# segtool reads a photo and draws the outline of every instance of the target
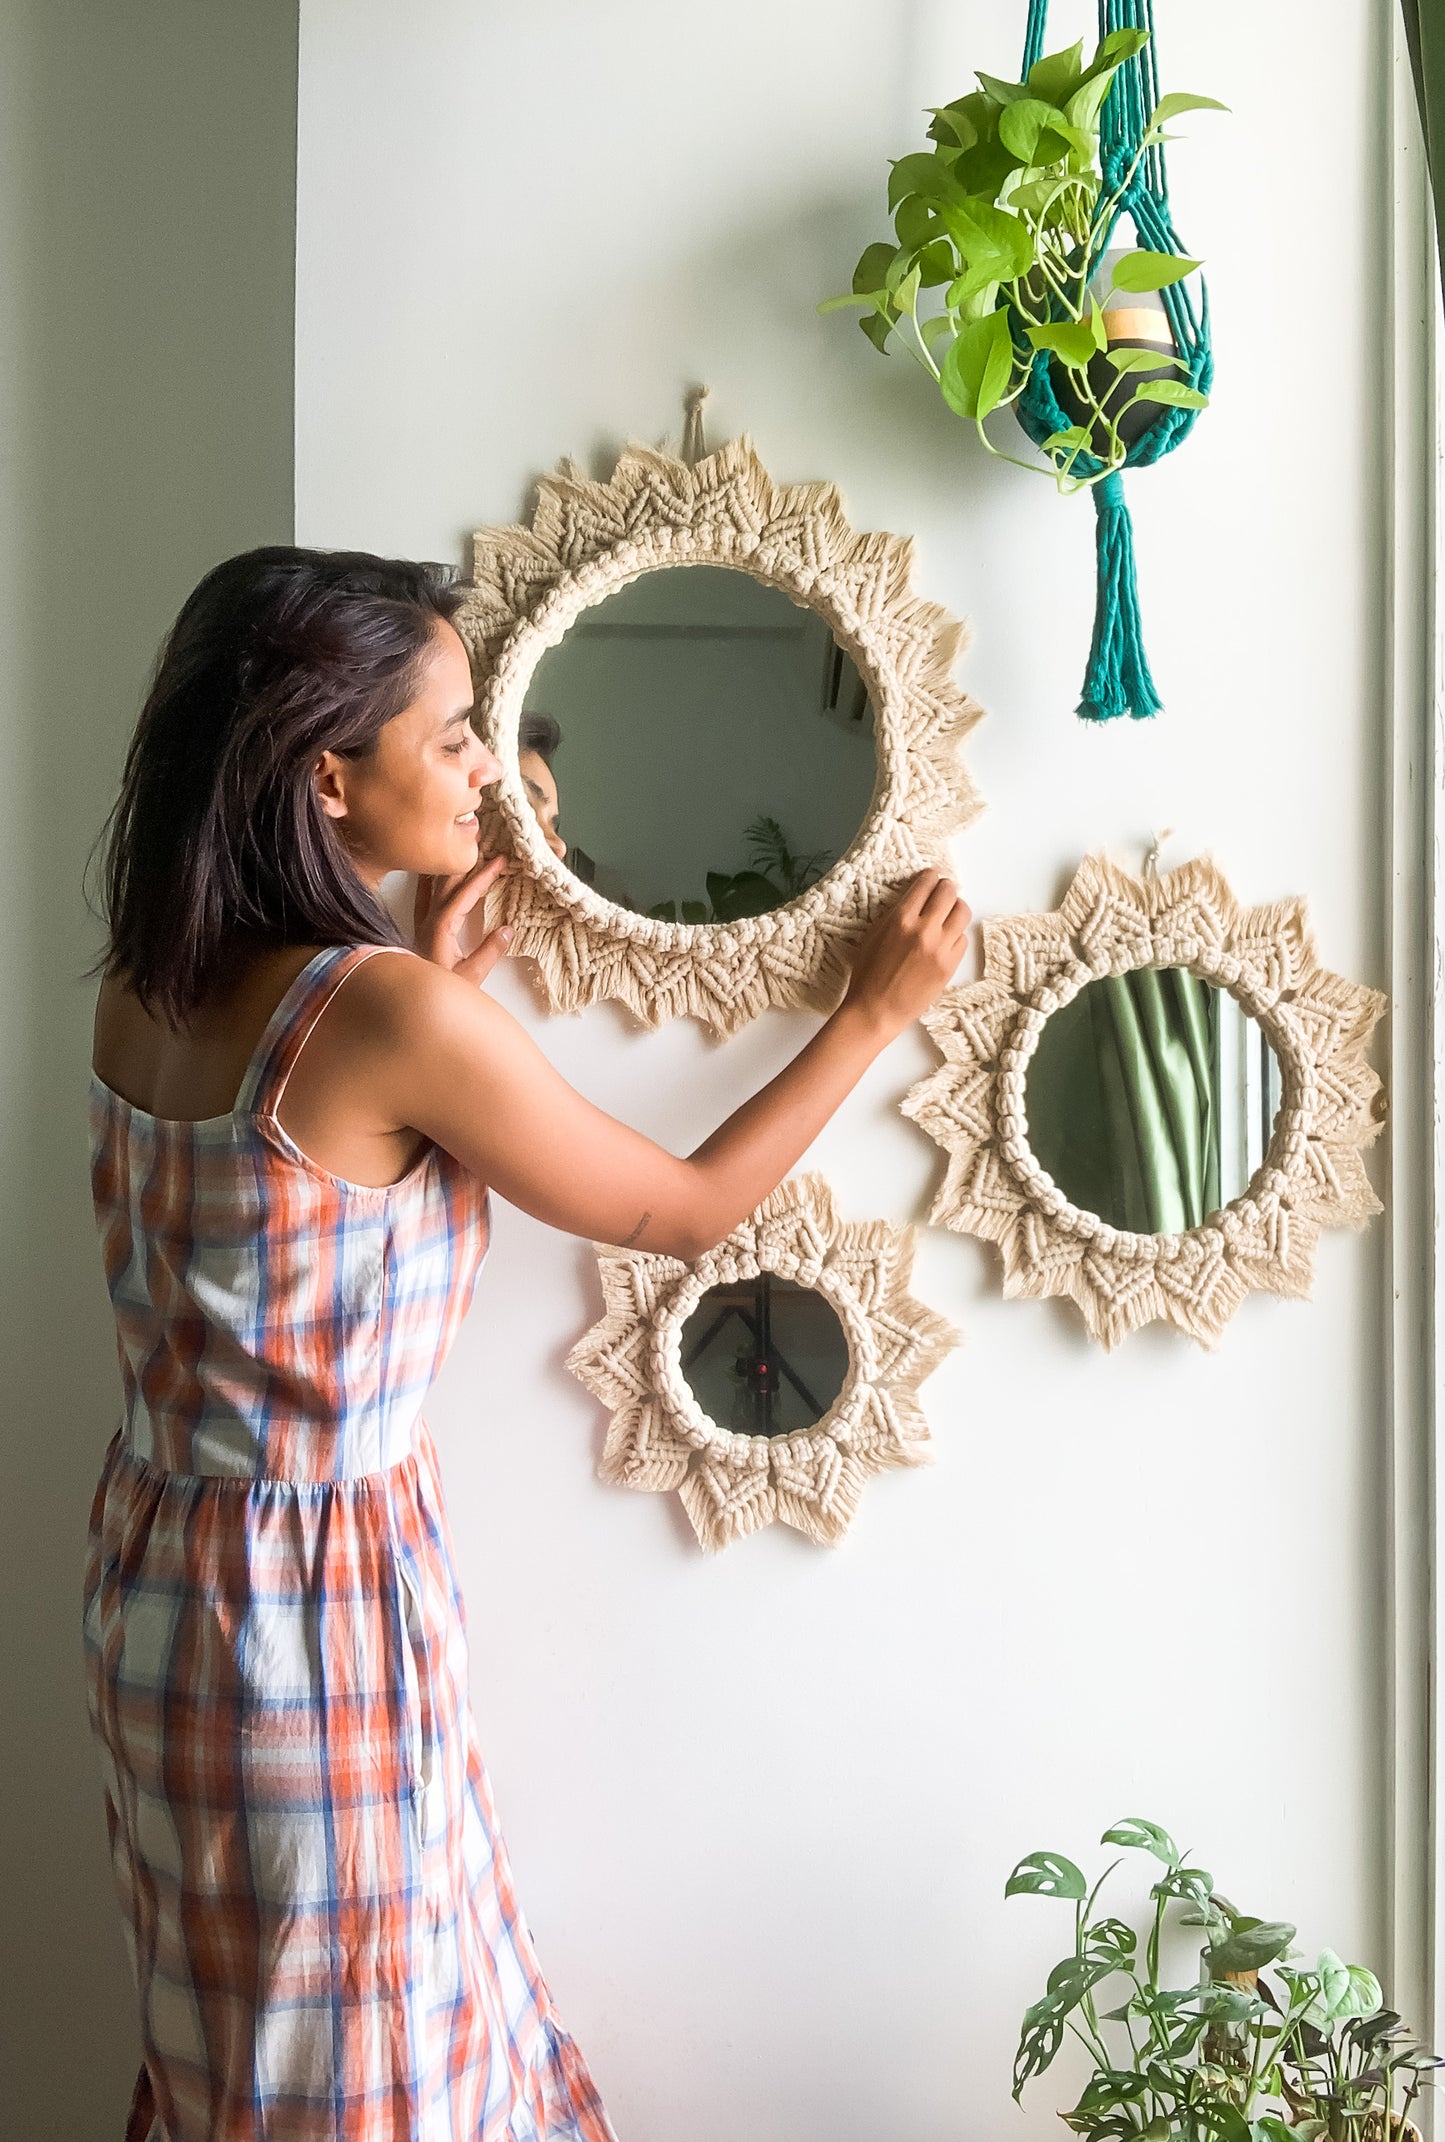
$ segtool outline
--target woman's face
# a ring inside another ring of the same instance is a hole
[[[546,843],[556,857],[565,861],[567,846],[558,829],[559,796],[555,779],[546,760],[536,750],[523,750],[519,753],[518,766],[524,789]]]
[[[450,877],[470,870],[477,860],[479,836],[476,807],[480,791],[500,779],[501,766],[470,726],[474,692],[466,650],[451,624],[438,620],[413,701],[380,730],[374,750],[362,759],[347,759],[328,751],[319,760],[314,774],[322,807],[335,822],[359,875],[374,887],[391,871]]]

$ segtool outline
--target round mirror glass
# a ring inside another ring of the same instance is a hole
[[[1144,969],[1095,980],[1046,1021],[1025,1077],[1027,1137],[1034,1154],[1071,1202],[1116,1227],[1143,1234],[1184,1233],[1245,1192],[1265,1156],[1280,1097],[1279,1064],[1262,1030],[1231,995],[1183,969]]]
[[[708,1288],[681,1328],[681,1360],[685,1379],[703,1411],[722,1428],[762,1436],[784,1435],[812,1427],[825,1416],[844,1389],[850,1360],[844,1327],[830,1303],[817,1291],[764,1271],[756,1279]]]
[[[696,565],[651,571],[582,613],[536,665],[519,726],[519,770],[549,844],[574,874],[619,906],[666,920],[722,923],[771,910],[795,898],[842,856],[864,823],[876,778],[873,721],[864,681],[822,617],[741,571]]]

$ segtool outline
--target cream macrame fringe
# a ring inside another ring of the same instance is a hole
[[[714,1551],[775,1521],[791,1526],[822,1545],[838,1542],[852,1521],[864,1483],[875,1473],[931,1460],[930,1434],[916,1391],[959,1338],[952,1327],[908,1292],[915,1237],[911,1228],[839,1220],[827,1183],[811,1176],[787,1181],[714,1250],[689,1266],[669,1257],[596,1245],[606,1313],[573,1349],[566,1365],[612,1413],[599,1472],[609,1482],[650,1492],[678,1491],[702,1547]],[[844,1387],[824,1419],[806,1431],[766,1439],[723,1429],[702,1412],[681,1367],[681,1329],[709,1288],[754,1278],[763,1269],[816,1290],[834,1307],[848,1337],[849,1367]]]
[[[962,742],[983,711],[953,683],[952,669],[967,640],[964,626],[911,590],[912,542],[886,533],[854,533],[832,484],[776,485],[745,437],[731,442],[695,464],[640,446],[625,450],[609,483],[592,481],[572,463],[542,482],[531,527],[480,528],[474,535],[472,574],[456,624],[472,655],[482,735],[504,763],[488,838],[519,858],[488,910],[488,925],[512,924],[515,951],[534,957],[550,1008],[569,1011],[601,999],[621,1000],[647,1026],[690,1014],[721,1034],[734,1032],[772,1004],[830,1008],[846,983],[851,945],[889,897],[920,869],[947,863],[947,840],[983,807],[962,762]],[[517,766],[518,719],[535,664],[585,609],[650,570],[692,563],[740,568],[821,614],[860,669],[872,701],[879,768],[867,821],[845,855],[806,893],[772,913],[724,925],[673,924],[626,912],[575,878],[548,850],[521,787]]]
[[[1009,917],[983,924],[983,979],[946,992],[924,1021],[946,1061],[907,1095],[902,1108],[947,1152],[949,1165],[931,1219],[1000,1245],[1006,1295],[1073,1298],[1091,1336],[1109,1347],[1149,1320],[1165,1320],[1210,1346],[1251,1288],[1306,1299],[1311,1289],[1315,1246],[1324,1227],[1359,1227],[1381,1209],[1360,1157],[1384,1121],[1383,1092],[1364,1052],[1386,999],[1321,967],[1300,899],[1242,910],[1208,858],[1138,880],[1099,856],[1083,863],[1056,913]],[[1187,1234],[1154,1237],[1115,1229],[1072,1205],[1035,1158],[1027,1139],[1024,1099],[1028,1063],[1047,1018],[1099,975],[1180,965],[1233,994],[1262,1027],[1282,1067],[1282,1100],[1265,1160],[1243,1196]]]

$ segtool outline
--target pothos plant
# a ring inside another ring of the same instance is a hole
[[[818,851],[806,856],[794,856],[778,819],[763,815],[748,825],[744,836],[753,866],[738,873],[706,872],[707,901],[676,901],[662,901],[646,911],[654,919],[692,923],[725,923],[765,913],[798,896],[820,877],[833,860],[831,851]]]
[[[1014,2097],[1050,2067],[1068,2035],[1084,2046],[1094,2069],[1078,2103],[1061,2117],[1074,2132],[1097,2142],[1133,2137],[1159,2142],[1420,2142],[1410,2114],[1422,2085],[1441,2062],[1411,2039],[1370,1971],[1324,1950],[1309,1969],[1292,1963],[1294,1926],[1247,1916],[1216,1890],[1211,1874],[1187,1862],[1164,1829],[1142,1818],[1127,1818],[1106,1831],[1101,1842],[1143,1851],[1163,1868],[1149,1891],[1152,1910],[1142,1943],[1132,1926],[1102,1908],[1099,1897],[1118,1860],[1091,1886],[1075,1863],[1053,1851],[1032,1852],[1012,1871],[1004,1894],[1055,1897],[1074,1903],[1074,1948],[1051,1972],[1043,1996],[1025,2012],[1014,2074]],[[1196,1983],[1166,1988],[1161,1979],[1161,1945],[1169,1915],[1203,1935]]]
[[[1047,468],[1065,492],[1091,485],[1123,465],[1127,450],[1120,419],[1143,403],[1203,408],[1208,397],[1179,377],[1183,361],[1152,348],[1109,347],[1101,298],[1090,286],[1139,166],[1176,115],[1195,108],[1225,109],[1213,99],[1179,91],[1162,97],[1150,115],[1132,160],[1106,184],[1100,157],[1100,115],[1118,70],[1148,43],[1147,32],[1126,27],[1107,34],[1086,64],[1081,43],[1039,59],[1019,83],[979,72],[978,90],[933,111],[929,149],[893,162],[887,196],[898,242],[869,244],[856,266],[851,291],[825,300],[819,311],[862,305],[862,331],[881,353],[897,337],[935,381],[948,407],[973,424],[987,450],[1035,471],[1042,465],[1003,453],[987,430],[987,419],[1018,400],[1040,351],[1062,370],[1061,401],[1079,420],[1046,438]],[[1113,264],[1112,293],[1154,292],[1179,281],[1201,264],[1186,256],[1136,247]]]

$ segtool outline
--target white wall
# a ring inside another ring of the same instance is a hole
[[[1088,1857],[1109,1819],[1142,1811],[1174,1827],[1239,1900],[1367,1961],[1381,1949],[1381,1232],[1324,1244],[1313,1307],[1248,1302],[1213,1358],[1153,1330],[1110,1359],[1086,1347],[1067,1308],[1003,1304],[987,1247],[928,1234],[919,1288],[966,1327],[967,1344],[929,1386],[938,1467],[870,1486],[853,1539],[831,1556],[775,1531],[705,1562],[672,1504],[598,1486],[599,1410],[560,1364],[599,1306],[589,1251],[503,1210],[482,1295],[434,1401],[470,1610],[476,1703],[527,1905],[560,2005],[592,2059],[625,2142],[978,2137],[1056,2132],[1047,2083],[1014,2113],[1007,2080],[1019,2014],[1065,1941],[1056,1907],[1001,1899],[1012,1861],[1042,1843]],[[1154,828],[1174,826],[1173,856],[1212,848],[1248,901],[1307,891],[1326,958],[1355,977],[1382,979],[1376,308],[1378,22],[1363,0],[1327,0],[1305,40],[1283,0],[1162,9],[1166,84],[1223,96],[1234,116],[1191,120],[1173,162],[1181,229],[1211,264],[1220,356],[1216,406],[1178,456],[1132,482],[1150,649],[1169,707],[1154,726],[1087,730],[1072,720],[1093,600],[1089,509],[979,455],[914,372],[813,311],[880,227],[885,158],[915,145],[921,107],[958,94],[972,65],[1010,71],[1024,13],[974,0],[732,0],[727,10],[632,0],[523,9],[468,0],[302,0],[296,389],[298,538],[457,558],[472,524],[519,516],[536,474],[570,453],[605,471],[620,441],[677,433],[683,384],[706,379],[713,437],[748,428],[780,478],[838,480],[857,524],[916,533],[921,588],[976,621],[964,680],[991,711],[971,750],[991,811],[957,849],[964,888],[980,913],[1049,904],[1087,848],[1136,864]],[[640,1038],[610,1008],[547,1023],[514,973],[496,986],[585,1092],[669,1142],[686,1147],[798,1047],[811,1021],[774,1014],[722,1049],[685,1025]],[[921,1218],[939,1159],[896,1106],[931,1056],[917,1033],[890,1049],[811,1155],[853,1214]],[[1328,205],[1289,217],[1292,275],[1266,241],[1268,218],[1298,202],[1303,162]],[[1280,82],[1297,110],[1330,117],[1281,126]],[[1334,339],[1321,354],[1310,321],[1322,302]]]
[[[138,2030],[106,1855],[100,1779],[86,1720],[79,1609],[89,1503],[119,1402],[114,1336],[89,1207],[85,1119],[96,930],[80,896],[82,865],[118,786],[121,761],[161,638],[190,586],[217,560],[254,542],[289,540],[296,20],[289,0],[67,0],[0,7],[0,1077],[0,1360],[5,1365],[0,1434],[0,2062],[3,2133],[28,2142],[118,2142],[139,2058]]]

